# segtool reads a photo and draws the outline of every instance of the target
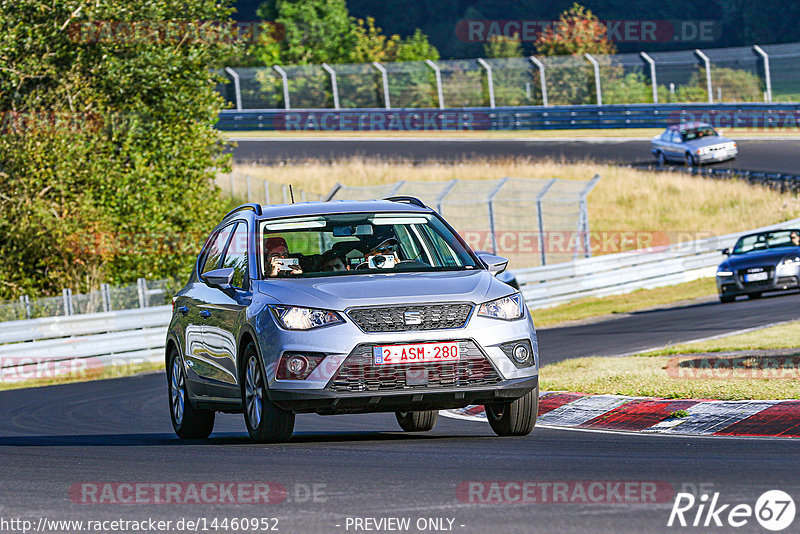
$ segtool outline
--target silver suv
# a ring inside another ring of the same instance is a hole
[[[486,254],[476,255],[456,232],[434,211],[413,197],[395,197],[384,200],[317,202],[273,206],[243,205],[229,213],[210,235],[199,256],[189,282],[173,299],[173,316],[167,333],[166,358],[170,410],[174,429],[181,438],[206,438],[212,431],[216,412],[243,412],[249,435],[257,442],[283,442],[291,437],[296,413],[326,414],[394,412],[401,429],[408,431],[432,430],[440,410],[484,403],[491,427],[500,436],[527,435],[535,426],[538,404],[538,347],[533,321],[519,292],[495,278],[507,265],[506,259]]]

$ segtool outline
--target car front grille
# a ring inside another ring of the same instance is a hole
[[[359,328],[365,332],[374,333],[408,331],[418,331],[461,328],[465,326],[474,305],[467,303],[442,303],[438,304],[412,305],[408,306],[385,306],[354,308],[347,311],[347,315],[354,321]]]
[[[493,385],[502,380],[490,362],[473,341],[459,341],[460,359],[456,362],[443,362],[397,365],[373,365],[373,348],[377,345],[369,344],[359,345],[351,353],[329,383],[328,390],[340,392],[367,392],[409,390],[420,390],[439,387],[463,387]]]
[[[774,266],[762,266],[760,267],[753,267],[739,270],[737,273],[739,280],[744,287],[749,287],[768,286],[772,285],[773,281],[774,270],[775,270]],[[745,282],[745,275],[757,273],[755,272],[765,272],[768,277],[764,280]]]

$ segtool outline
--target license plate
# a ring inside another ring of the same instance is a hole
[[[447,362],[458,361],[460,356],[458,342],[445,342],[443,343],[427,343],[375,346],[373,352],[375,365],[400,365],[418,363]]]
[[[757,273],[745,274],[744,279],[745,282],[763,281],[768,279],[768,272],[759,272]]]

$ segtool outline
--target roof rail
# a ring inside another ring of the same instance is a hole
[[[390,196],[383,199],[384,200],[395,202],[402,202],[412,204],[424,208],[428,208],[421,200],[415,197],[411,196]]]
[[[257,216],[262,216],[262,208],[260,204],[254,203],[247,203],[249,204],[244,204],[237,207],[232,210],[225,215],[222,219],[226,219],[230,216],[237,212],[246,210],[250,210],[254,211]]]

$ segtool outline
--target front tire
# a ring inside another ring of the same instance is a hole
[[[416,432],[429,431],[433,429],[438,419],[438,410],[428,410],[424,411],[395,412],[397,421],[401,428],[407,432]]]
[[[663,152],[659,151],[656,156],[657,162],[658,167],[663,167],[666,163],[666,161],[665,156]]]
[[[720,296],[719,298],[721,303],[730,303],[734,301],[735,300],[735,296]]]
[[[212,433],[215,419],[215,411],[195,409],[188,398],[188,392],[185,372],[180,355],[177,348],[173,346],[170,355],[167,371],[169,394],[169,404],[172,423],[175,433],[182,439],[205,439]]]
[[[296,416],[292,413],[282,410],[270,401],[267,394],[266,377],[261,360],[253,344],[249,343],[245,348],[240,379],[244,416],[249,435],[255,441],[259,443],[278,443],[288,441],[292,435]]]
[[[498,436],[524,436],[529,434],[535,426],[538,413],[539,391],[538,385],[536,388],[525,395],[511,402],[496,402],[485,406],[486,415],[492,429]]]
[[[694,157],[693,157],[691,153],[687,152],[685,155],[685,165],[688,167],[695,167],[697,164]]]

